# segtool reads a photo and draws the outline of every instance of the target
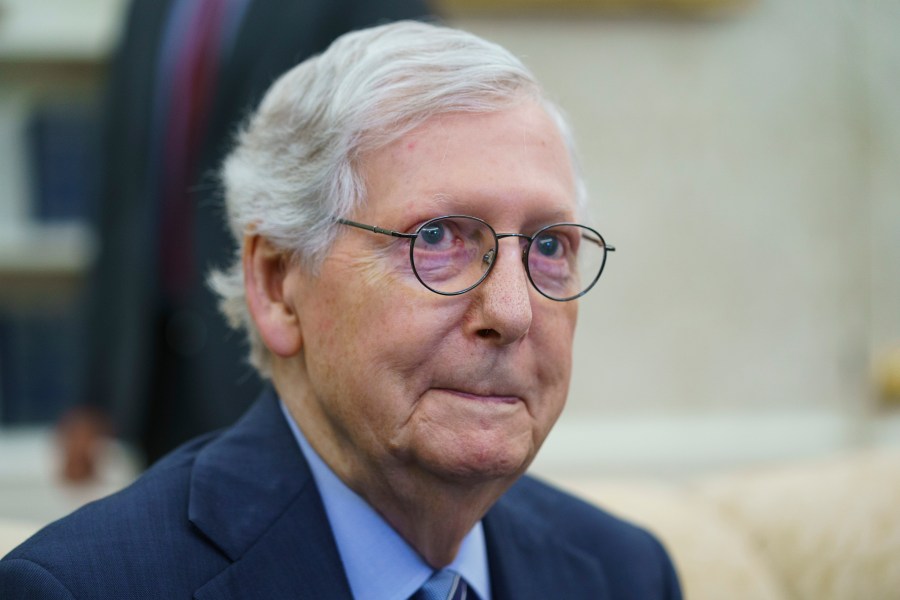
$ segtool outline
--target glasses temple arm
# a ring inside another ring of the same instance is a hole
[[[601,241],[590,236],[582,234],[582,239],[586,240],[599,246],[602,246],[608,252],[615,252],[615,247],[606,243],[605,240],[601,242]]]
[[[415,238],[417,234],[411,234],[403,233],[357,222],[340,218],[335,220],[337,223],[362,229],[381,234],[404,238]]]

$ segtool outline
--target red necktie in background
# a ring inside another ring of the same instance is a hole
[[[182,36],[174,42],[179,45],[171,72],[170,95],[162,142],[160,162],[161,170],[160,177],[161,205],[160,258],[161,276],[165,297],[171,300],[183,299],[189,289],[195,270],[192,232],[194,211],[191,186],[196,182],[199,159],[208,119],[213,104],[217,73],[220,60],[221,38],[227,10],[227,0],[181,0],[190,3],[184,7],[173,6],[172,10],[189,9],[180,13],[189,19]]]

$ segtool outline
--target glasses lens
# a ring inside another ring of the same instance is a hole
[[[411,250],[413,268],[420,281],[431,290],[443,294],[456,294],[469,290],[483,279],[496,255],[496,239],[493,230],[485,223],[473,217],[455,216],[436,219],[425,223],[418,231]]]
[[[582,295],[591,288],[599,277],[605,262],[606,248],[602,237],[589,227],[573,224],[562,224],[548,227],[539,231],[534,237],[528,250],[528,270],[532,283],[544,295],[555,300],[570,300]]]

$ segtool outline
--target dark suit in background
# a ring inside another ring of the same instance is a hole
[[[159,50],[172,0],[136,0],[130,8],[121,45],[112,65],[107,105],[104,152],[105,171],[99,227],[101,250],[92,285],[84,403],[111,417],[117,434],[136,442],[148,464],[196,434],[230,424],[246,409],[262,388],[259,379],[245,361],[247,351],[242,335],[229,331],[203,278],[211,266],[226,265],[235,250],[226,228],[215,176],[237,124],[254,106],[276,77],[312,54],[322,51],[339,34],[387,20],[420,17],[428,13],[423,0],[251,0],[229,51],[223,57],[203,139],[200,143],[197,171],[192,174],[192,236],[194,273],[184,297],[175,302],[163,297],[158,276],[160,204],[156,174],[150,171],[155,85]]]
[[[201,600],[351,600],[351,593],[316,483],[272,391],[267,391],[242,420],[224,433],[201,438],[160,461],[130,488],[93,504],[48,527],[0,561],[0,598],[6,600],[91,598],[97,600],[136,600],[194,598]],[[650,534],[526,476],[498,500],[483,519],[493,600],[632,600],[655,599],[681,600],[676,575],[662,546]]]

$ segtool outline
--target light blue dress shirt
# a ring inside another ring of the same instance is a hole
[[[282,402],[281,408],[304,456],[309,464],[324,505],[353,595],[356,600],[407,600],[431,577],[433,570],[411,546],[362,498],[342,482],[312,448]],[[491,600],[487,553],[482,523],[478,522],[466,536],[454,561],[448,567],[461,575],[481,600]]]

